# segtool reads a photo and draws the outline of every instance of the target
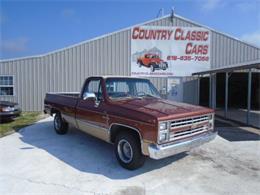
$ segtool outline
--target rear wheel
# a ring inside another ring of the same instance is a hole
[[[116,138],[114,146],[114,150],[118,161],[121,166],[127,169],[132,170],[136,169],[140,167],[144,164],[145,158],[141,151],[141,146],[139,138],[138,139],[135,135],[128,132],[121,132]]]
[[[154,63],[152,63],[150,67],[151,68],[151,72],[154,72],[155,70],[155,68],[156,64]]]
[[[68,123],[63,120],[60,113],[56,113],[54,119],[54,128],[57,134],[66,134],[68,130]]]
[[[137,63],[139,67],[142,67],[142,62],[139,60]]]

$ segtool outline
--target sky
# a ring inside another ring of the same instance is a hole
[[[36,55],[42,54],[78,43],[92,38],[153,19],[158,18],[160,8],[164,10],[164,14],[169,14],[174,6],[175,13],[196,22],[241,39],[260,47],[260,0],[159,0],[112,0],[98,0],[94,1],[86,0],[19,0],[0,0],[0,59],[5,59]]]

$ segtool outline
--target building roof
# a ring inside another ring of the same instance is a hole
[[[260,59],[257,59],[259,60],[245,62],[236,64],[229,65],[224,67],[213,69],[207,70],[209,71],[203,71],[194,73],[191,75],[202,75],[215,73],[222,72],[231,72],[237,70],[249,69],[253,68],[260,69]]]
[[[5,59],[0,60],[0,62],[3,62],[17,60],[31,58],[37,58],[45,56],[51,54],[71,48],[86,43],[100,39],[123,31],[129,30],[134,27],[139,26],[140,26],[153,22],[166,18],[173,16],[170,14],[165,15],[165,16],[157,18],[150,20],[131,26],[109,33],[103,35],[90,39],[74,44],[67,47],[66,47],[49,52],[44,54],[29,56],[15,58]],[[240,42],[248,45],[255,48],[260,49],[258,46],[252,44],[245,41],[243,41],[235,37],[222,32],[216,30],[205,25],[200,24],[189,19],[188,19],[176,14],[174,14],[174,17],[178,18],[185,21],[197,26],[199,26],[205,28],[214,32],[228,37]]]

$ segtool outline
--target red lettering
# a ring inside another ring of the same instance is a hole
[[[208,52],[208,45],[204,45],[203,51],[202,54],[206,55]]]
[[[167,33],[167,31],[163,31],[161,37],[161,39],[166,40],[167,38],[166,39]]]
[[[196,33],[198,32],[194,31],[191,33],[191,40],[195,40],[196,38]]]
[[[191,54],[192,43],[188,43],[186,46],[186,51],[185,49],[186,54]]]
[[[175,39],[176,40],[180,40],[181,36],[181,29],[179,28],[178,27],[175,31],[175,37],[174,35]]]
[[[185,49],[186,54],[192,55],[193,54],[200,55],[198,54],[204,55],[208,54],[208,45],[193,45],[192,43],[188,43],[186,46],[186,51]]]
[[[170,40],[172,35],[173,31],[168,31],[168,40]]]
[[[205,41],[209,40],[208,39],[209,32],[205,32],[203,40]]]
[[[135,27],[133,30],[132,39],[137,39],[139,34],[138,35],[139,29],[139,27]]]
[[[139,39],[144,39],[144,35],[145,35],[144,29],[141,29],[139,32]]]

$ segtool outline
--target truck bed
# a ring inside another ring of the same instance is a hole
[[[65,112],[69,115],[74,116],[75,108],[77,104],[80,93],[76,92],[59,92],[57,93],[47,93],[46,95],[44,104],[45,104],[44,110],[46,113],[50,113],[51,109],[55,109],[56,108],[62,112]]]

